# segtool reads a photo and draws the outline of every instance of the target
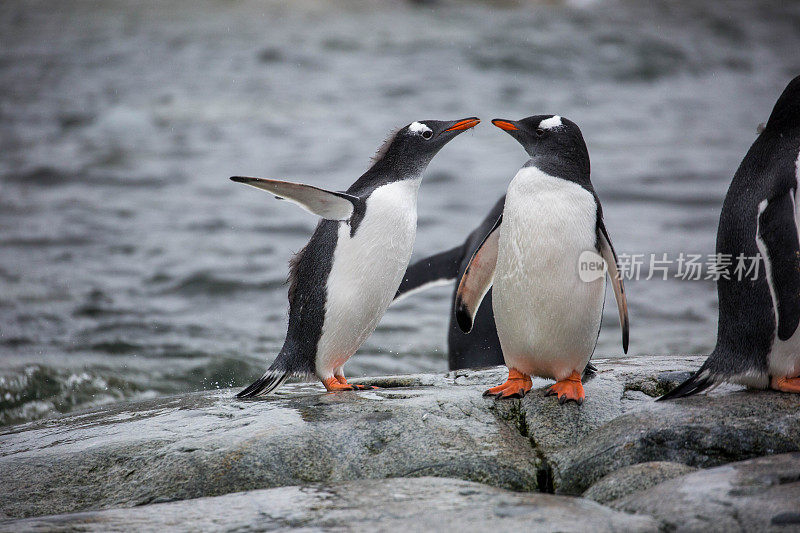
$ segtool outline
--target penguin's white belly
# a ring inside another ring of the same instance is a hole
[[[776,319],[776,329],[773,344],[768,357],[768,367],[770,376],[783,377],[797,377],[800,373],[800,325],[790,339],[781,342],[777,335],[777,306],[775,300],[775,292],[772,287],[772,280],[768,277]],[[795,231],[800,232],[800,151],[796,160],[796,184],[794,201],[795,213]],[[760,252],[766,257],[764,249]]]
[[[588,283],[581,280],[578,274],[579,257],[583,251],[595,250],[597,209],[593,195],[575,183],[553,177],[533,167],[524,167],[509,186],[500,230],[498,256],[493,288],[493,307],[497,329],[506,364],[525,373],[560,380],[566,378],[574,371],[582,372],[594,349],[600,326],[605,290],[605,276]]]
[[[374,330],[388,307],[401,282],[410,259],[415,238],[417,217],[416,203],[419,180],[404,180],[379,187],[367,199],[366,212],[354,236],[350,236],[350,226],[344,222],[339,223],[338,239],[328,280],[324,323],[317,349],[316,371],[319,378],[329,377],[351,357]]]

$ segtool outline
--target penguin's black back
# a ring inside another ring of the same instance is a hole
[[[717,232],[716,253],[725,255],[731,264],[720,270],[723,274],[717,283],[719,310],[717,342],[713,351],[697,373],[673,390],[663,396],[659,400],[677,398],[694,394],[731,377],[746,375],[754,383],[760,382],[766,384],[769,377],[769,356],[776,334],[776,311],[767,277],[766,264],[762,258],[758,262],[758,273],[755,277],[750,273],[739,278],[736,267],[740,254],[747,261],[761,253],[758,244],[759,205],[764,201],[777,205],[788,200],[788,195],[796,193],[798,176],[797,162],[800,149],[800,75],[789,83],[776,103],[764,129],[748,151],[734,176],[724,201]],[[781,233],[794,231],[796,235],[785,235],[785,243],[797,242],[796,225],[789,223],[777,229]],[[797,309],[792,308],[788,311],[796,317]],[[791,254],[791,248],[785,251]]]
[[[322,333],[325,316],[325,307],[327,295],[327,280],[333,264],[333,256],[338,240],[339,221],[320,220],[311,238],[304,248],[297,253],[290,263],[289,285],[289,322],[285,342],[271,369],[300,373],[315,373],[317,346]]]
[[[775,315],[763,258],[759,263],[757,280],[747,275],[740,281],[735,268],[739,254],[749,259],[759,254],[756,237],[759,204],[765,200],[771,200],[796,188],[795,161],[799,147],[800,136],[777,133],[766,129],[753,144],[736,173],[724,201],[718,229],[716,251],[731,258],[731,265],[726,268],[726,275],[718,281],[719,313],[717,344],[707,367],[711,373],[736,374],[751,371],[766,373],[768,364],[767,358],[775,332]]]
[[[731,264],[722,269],[723,274],[717,283],[719,310],[717,342],[713,351],[697,373],[672,391],[663,396],[659,400],[683,397],[700,392],[717,383],[738,375],[746,375],[753,381],[767,382],[769,369],[769,354],[776,334],[776,313],[767,278],[766,265],[762,257],[758,262],[758,276],[742,274],[742,280],[736,271],[737,259],[741,254],[747,261],[761,253],[756,241],[758,228],[759,204],[765,200],[770,202],[793,192],[797,187],[797,161],[800,142],[800,77],[796,77],[789,85],[777,102],[766,127],[750,148],[735,174],[724,201],[717,234],[716,252],[726,256]],[[797,231],[792,224],[783,231]]]

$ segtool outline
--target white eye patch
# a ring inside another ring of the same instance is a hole
[[[560,116],[557,115],[541,121],[538,127],[540,129],[546,130],[551,129],[557,128],[564,125],[563,124]]]
[[[429,127],[422,123],[414,121],[416,122],[411,123],[408,128],[410,132],[421,134],[425,132],[430,132],[432,131]]]

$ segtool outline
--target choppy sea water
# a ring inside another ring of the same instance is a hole
[[[306,242],[316,222],[309,214],[226,179],[233,173],[290,179],[334,189],[345,189],[367,166],[370,157],[390,129],[418,119],[517,118],[540,113],[560,113],[581,125],[592,157],[593,181],[604,204],[606,222],[618,251],[630,254],[712,253],[719,209],[729,180],[786,82],[800,70],[800,4],[763,1],[621,1],[522,3],[277,2],[247,1],[140,3],[110,1],[96,2],[5,1],[0,4],[0,425],[107,401],[250,383],[278,351],[285,333],[287,260]],[[420,192],[416,259],[461,242],[501,194],[526,156],[516,142],[486,122],[448,145],[431,164]],[[717,299],[712,281],[628,281],[632,354],[707,352],[714,344]],[[403,301],[389,311],[376,332],[348,364],[349,376],[446,370],[445,331],[449,310],[449,288],[440,288]],[[621,355],[615,307],[607,307],[597,355]]]

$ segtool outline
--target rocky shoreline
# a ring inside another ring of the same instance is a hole
[[[544,394],[548,381],[535,379],[533,391],[522,400],[495,402],[479,393],[505,379],[505,368],[365,379],[359,382],[383,387],[374,391],[328,394],[315,384],[293,384],[268,400],[237,401],[229,389],[106,406],[0,430],[0,530],[104,530],[223,527],[230,529],[391,529],[401,525],[416,530],[446,522],[449,527],[622,530],[628,531],[749,529],[787,531],[800,525],[800,396],[723,387],[708,395],[655,404],[652,399],[673,387],[701,364],[702,356],[643,356],[595,362],[599,372],[585,382],[587,399],[583,406],[561,404]]]

